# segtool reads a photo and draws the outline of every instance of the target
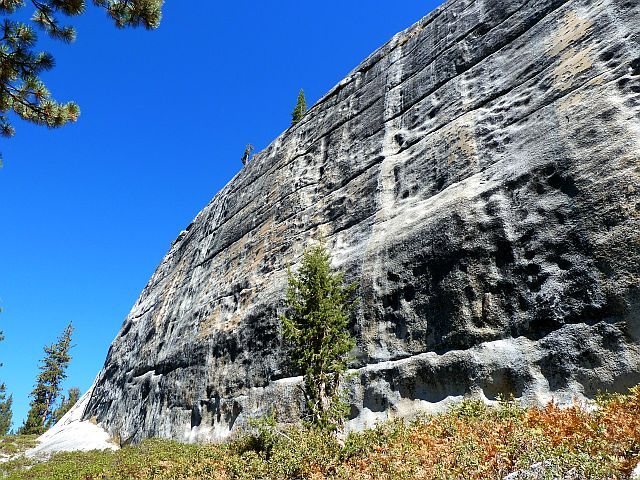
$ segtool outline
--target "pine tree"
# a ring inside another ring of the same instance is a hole
[[[68,393],[66,397],[63,395],[61,400],[60,405],[54,412],[52,417],[51,426],[58,422],[76,403],[80,396],[80,391],[78,387],[73,387],[68,390]]]
[[[306,402],[308,419],[312,425],[329,430],[337,429],[346,412],[345,405],[341,402],[339,388],[340,381],[347,367],[348,355],[355,345],[355,341],[349,330],[349,318],[355,304],[354,293],[356,285],[344,285],[343,273],[331,271],[329,253],[320,245],[307,250],[304,254],[301,265],[297,273],[289,272],[288,287],[286,295],[287,313],[281,317],[284,337],[291,345],[290,356],[293,364],[304,377],[303,391]]]
[[[41,434],[54,422],[55,405],[61,390],[61,385],[66,376],[66,369],[71,359],[69,351],[72,346],[71,341],[73,329],[71,322],[65,329],[62,334],[54,344],[44,347],[45,356],[39,367],[40,371],[33,390],[30,395],[32,399],[30,403],[30,409],[26,419],[19,431],[20,434]]]
[[[45,84],[40,78],[43,73],[54,68],[54,58],[49,52],[36,52],[37,36],[35,27],[45,32],[49,37],[68,43],[75,39],[75,29],[68,25],[61,25],[59,17],[70,17],[82,14],[85,10],[85,0],[30,0],[34,10],[30,23],[20,20],[14,20],[5,17],[13,16],[22,19],[25,15],[21,11],[26,4],[25,0],[0,0],[0,13],[4,18],[0,24],[2,35],[0,39],[0,136],[9,137],[14,136],[15,130],[10,119],[12,115],[27,121],[52,128],[60,127],[70,122],[76,121],[80,113],[78,105],[73,102],[60,103],[53,99]],[[95,5],[105,9],[118,28],[143,26],[148,29],[156,28],[160,23],[163,0],[92,0]]]
[[[251,144],[247,144],[241,160],[243,165],[247,165],[251,158],[251,155],[255,147]]]
[[[297,103],[292,113],[292,125],[297,124],[302,118],[306,112],[307,108],[305,96],[304,91],[301,89],[298,95]]]
[[[11,394],[7,399],[6,394],[6,386],[4,383],[0,383],[0,436],[7,435],[11,428],[12,422],[12,403],[13,399]],[[2,331],[0,331],[0,341],[4,341],[4,335]],[[0,362],[0,368],[2,365]]]
[[[0,436],[4,436],[8,434],[11,429],[12,421],[12,406],[13,398],[11,394],[7,399],[6,397],[5,390],[5,386],[6,385],[2,384],[2,392],[0,395]]]

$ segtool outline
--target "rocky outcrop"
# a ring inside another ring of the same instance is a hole
[[[278,323],[288,265],[294,265],[312,239],[324,238],[336,265],[359,283],[360,306],[352,326],[358,342],[349,386],[352,429],[386,417],[436,410],[468,394],[491,400],[509,392],[529,403],[592,397],[599,389],[622,390],[640,380],[640,3],[628,0],[451,0],[375,52],[249,164],[215,198],[178,237],[139,298],[114,341],[82,418],[93,418],[124,445],[153,435],[192,441],[225,439],[249,419],[276,406],[282,419],[295,419],[299,413],[298,378],[287,364]]]

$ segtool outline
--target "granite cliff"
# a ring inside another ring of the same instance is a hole
[[[287,266],[296,263],[311,239],[324,238],[336,265],[359,283],[360,306],[352,326],[358,342],[348,386],[352,407],[349,428],[358,428],[384,418],[440,409],[468,394],[489,400],[510,392],[528,403],[591,397],[600,389],[622,390],[640,381],[640,4],[635,0],[451,0],[377,50],[250,163],[212,200],[176,239],[123,324],[91,391],[71,415],[95,422],[123,445],[156,435],[187,441],[225,439],[255,417],[276,406],[282,419],[294,420],[299,412],[298,381],[287,364],[276,314],[282,306]]]

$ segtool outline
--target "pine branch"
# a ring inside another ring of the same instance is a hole
[[[53,68],[55,63],[51,54],[44,52],[33,52],[37,42],[36,30],[26,23],[13,21],[5,18],[0,26],[0,136],[9,137],[14,135],[15,131],[10,119],[14,114],[21,119],[51,128],[56,128],[77,120],[80,114],[80,108],[73,102],[59,103],[52,98],[44,83],[40,79],[40,74]],[[29,0],[30,5],[35,9],[30,24],[35,24],[52,38],[68,43],[75,39],[76,33],[72,26],[61,25],[59,18],[76,16],[84,13],[86,6],[85,0]],[[163,0],[93,0],[94,4],[105,9],[118,27],[133,27],[142,26],[148,29],[157,28],[160,22]],[[15,13],[26,4],[26,0],[0,0],[0,15],[10,15]]]

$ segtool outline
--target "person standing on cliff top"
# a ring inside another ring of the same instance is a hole
[[[243,166],[247,164],[254,149],[254,148],[252,144],[247,144],[243,155],[242,159],[241,159]]]

